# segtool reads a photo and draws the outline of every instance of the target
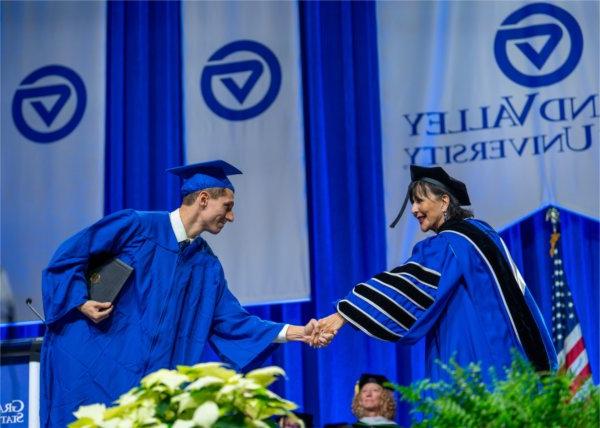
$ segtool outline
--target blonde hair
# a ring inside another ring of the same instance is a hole
[[[393,396],[393,392],[387,389],[383,388],[380,401],[381,401],[379,409],[380,415],[388,419],[393,420],[395,416],[396,410],[396,403]],[[365,416],[366,413],[364,408],[360,405],[360,390],[356,395],[355,393],[352,403],[352,413],[359,419]]]

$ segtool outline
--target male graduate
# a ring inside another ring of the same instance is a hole
[[[43,274],[42,288],[47,329],[42,350],[41,402],[40,419],[42,426],[64,427],[74,419],[73,412],[82,404],[110,403],[139,382],[143,376],[158,369],[198,363],[207,341],[225,362],[240,370],[259,364],[279,343],[291,340],[309,342],[316,321],[312,320],[305,326],[291,326],[264,320],[249,314],[228,289],[221,264],[205,240],[199,235],[203,232],[219,233],[227,222],[233,221],[234,189],[227,175],[242,174],[239,170],[224,161],[214,161],[169,169],[172,173],[182,178],[182,205],[173,212],[142,212],[129,209],[114,213],[76,234],[61,245]],[[134,269],[114,303],[89,300],[86,276],[91,260],[115,256]]]

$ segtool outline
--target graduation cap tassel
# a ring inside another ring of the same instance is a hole
[[[409,198],[409,191],[407,191],[406,195],[403,202],[402,206],[399,212],[399,213],[394,220],[390,225],[390,228],[394,228],[397,224],[401,218],[406,208]]]
[[[409,184],[405,198],[399,213],[390,226],[392,228],[394,228],[402,216],[406,208],[410,195],[411,189],[411,185],[416,182],[424,182],[440,189],[444,192],[456,198],[460,206],[467,205],[471,205],[465,184],[462,182],[449,176],[447,172],[440,167],[423,167],[415,165],[410,165],[411,177],[411,184]],[[427,194],[426,188],[425,193]]]

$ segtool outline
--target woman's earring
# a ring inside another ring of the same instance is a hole
[[[447,211],[444,211],[443,213],[444,221],[447,221],[448,219],[448,215]]]

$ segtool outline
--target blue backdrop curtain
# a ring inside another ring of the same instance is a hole
[[[384,268],[386,260],[383,197],[377,189],[382,189],[381,145],[375,19],[375,9],[372,3],[350,2],[304,2],[300,5],[307,171],[308,213],[310,232],[312,302],[304,304],[289,304],[251,308],[251,312],[263,317],[287,322],[304,323],[312,317],[329,315],[334,309],[334,302],[345,295],[353,284]],[[317,351],[300,345],[285,345],[272,359],[273,363],[284,366],[290,381],[275,386],[277,391],[300,405],[304,411],[314,415],[316,427],[326,423],[352,420],[349,408],[356,380],[361,373],[375,368],[397,379],[397,360],[389,356],[396,353],[396,345],[373,341],[348,329],[343,329],[336,339],[336,346]]]
[[[178,1],[167,2],[109,1],[107,5],[107,73],[105,187],[105,214],[125,208],[146,209],[171,209],[180,203],[177,177],[166,177],[165,168],[183,164],[182,131],[180,5]]]
[[[345,295],[353,284],[386,267],[386,255],[382,173],[375,2],[301,2],[300,7],[310,239],[312,298],[310,302],[251,307],[249,311],[267,319],[303,325],[311,317],[325,316],[333,312],[335,301]],[[180,2],[108,2],[108,59],[106,177],[105,212],[109,213],[122,208],[168,210],[180,204],[178,182],[163,172],[168,167],[183,163],[181,76]],[[315,427],[329,422],[352,421],[350,406],[355,381],[362,372],[384,373],[395,382],[407,384],[423,374],[422,345],[409,348],[368,338],[350,327],[345,327],[328,349],[316,350],[297,344],[282,345],[268,362],[282,366],[288,374],[288,381],[274,384],[275,391],[300,405],[302,410],[315,415]],[[599,222],[562,210],[563,251],[566,273],[580,317],[596,382],[598,378],[598,274]],[[549,323],[551,306],[551,274],[548,253],[549,227],[540,211],[503,232],[503,236]],[[408,408],[400,406],[399,421],[408,426]],[[207,352],[206,359],[216,359],[215,355]]]

